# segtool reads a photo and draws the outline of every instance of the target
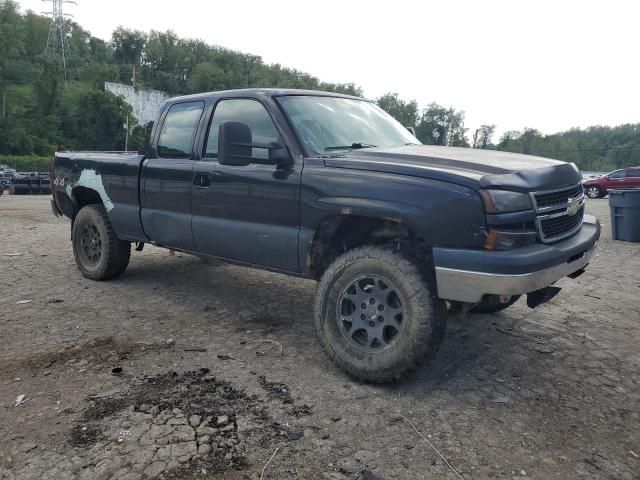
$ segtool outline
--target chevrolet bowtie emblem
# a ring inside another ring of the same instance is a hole
[[[573,198],[569,198],[567,204],[567,211],[570,216],[573,216],[577,214],[580,206],[578,200]]]

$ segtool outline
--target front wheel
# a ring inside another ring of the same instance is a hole
[[[587,186],[586,193],[589,198],[595,199],[604,196],[602,191],[600,187],[593,185],[589,186]]]
[[[436,353],[444,337],[446,326],[446,304],[436,297],[433,278],[422,273],[413,263],[399,255],[383,249],[374,247],[362,247],[345,253],[333,262],[325,272],[318,285],[315,306],[315,326],[319,340],[333,361],[342,369],[357,379],[374,382],[384,382],[396,380]]]
[[[130,243],[119,240],[114,231],[103,205],[93,204],[83,207],[78,213],[74,221],[72,232],[72,241],[75,260],[79,269],[84,276],[93,280],[106,280],[117,277],[123,273],[129,263],[131,247]]]

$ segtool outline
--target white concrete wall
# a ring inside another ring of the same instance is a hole
[[[105,90],[122,97],[133,109],[133,114],[140,125],[144,125],[151,121],[155,121],[160,107],[163,102],[169,98],[169,95],[161,91],[149,89],[136,89],[132,86],[118,83],[105,82]]]

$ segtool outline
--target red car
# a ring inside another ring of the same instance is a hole
[[[631,167],[629,168],[617,170],[598,178],[590,179],[583,182],[584,188],[586,193],[589,198],[600,198],[606,196],[609,190],[635,188],[640,188],[640,167]]]

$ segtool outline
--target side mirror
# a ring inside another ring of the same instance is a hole
[[[416,132],[414,127],[406,126],[408,127],[404,127],[415,137],[416,136]]]
[[[218,160],[221,165],[245,166],[251,164],[252,146],[252,133],[250,127],[246,123],[231,121],[220,123],[219,129],[218,142]]]
[[[275,144],[274,147],[269,149],[269,160],[271,164],[277,165],[278,169],[286,169],[290,167],[292,162],[291,156],[287,148],[279,144]]]

